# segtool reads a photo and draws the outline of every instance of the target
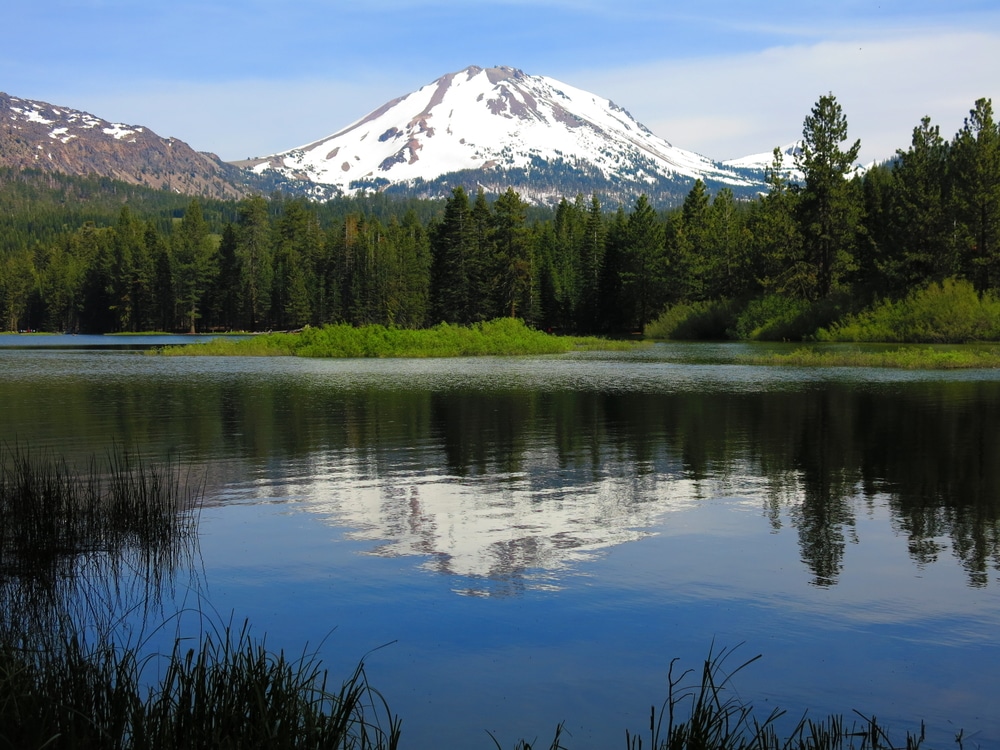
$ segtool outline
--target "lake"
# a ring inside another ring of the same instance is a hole
[[[163,341],[0,336],[0,428],[5,442],[78,461],[122,446],[154,461],[170,460],[203,486],[198,555],[192,574],[166,593],[166,608],[201,609],[224,621],[248,621],[273,649],[315,648],[340,680],[364,657],[368,678],[402,720],[402,747],[493,748],[490,731],[505,748],[522,738],[546,744],[560,721],[570,750],[625,746],[625,731],[647,732],[650,706],[663,702],[671,660],[698,670],[711,649],[735,649],[730,666],[763,655],[734,679],[740,697],[766,713],[780,705],[791,716],[872,713],[898,737],[926,722],[933,746],[948,746],[961,728],[968,747],[1000,745],[1000,373],[750,367],[738,362],[750,344],[657,345],[637,353],[439,360],[310,360],[290,358],[161,358],[134,351]]]

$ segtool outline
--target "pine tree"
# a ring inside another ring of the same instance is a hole
[[[494,236],[494,220],[493,211],[486,198],[484,189],[480,186],[477,191],[469,216],[471,223],[471,242],[465,265],[468,287],[468,306],[466,317],[468,321],[478,321],[504,316],[505,306],[499,286],[501,282],[499,264]]]
[[[177,229],[172,235],[173,255],[173,279],[176,290],[176,298],[184,311],[185,324],[189,333],[195,333],[197,329],[197,322],[201,315],[203,297],[217,271],[215,247],[204,219],[199,201],[193,200],[189,205]]]
[[[769,191],[753,206],[748,223],[752,247],[750,263],[756,283],[768,294],[785,294],[800,298],[806,298],[814,285],[814,275],[805,262],[802,247],[802,237],[797,218],[799,194],[798,185],[790,184],[780,148],[774,148],[772,164],[767,173]]]
[[[626,265],[622,275],[623,299],[628,300],[630,309],[626,318],[627,325],[634,330],[641,330],[660,310],[665,302],[664,286],[663,282],[666,269],[663,226],[645,195],[641,195],[627,221]]]
[[[432,257],[431,298],[432,317],[439,322],[466,323],[471,322],[470,309],[472,305],[470,282],[470,274],[475,244],[475,238],[467,194],[460,185],[453,189],[451,197],[447,199],[443,219],[434,229],[431,240]]]
[[[707,288],[709,269],[712,260],[710,256],[710,199],[704,182],[698,178],[686,196],[671,232],[672,241],[669,255],[670,264],[672,296],[675,300],[698,301],[706,299],[711,294]]]
[[[255,196],[241,201],[236,232],[236,254],[239,269],[238,294],[240,313],[240,327],[252,331],[260,330],[268,324],[268,313],[270,309],[273,279],[273,249],[268,204],[261,196]]]
[[[742,217],[737,208],[733,192],[728,188],[723,188],[715,195],[708,213],[709,234],[706,249],[706,281],[705,296],[709,299],[728,299],[740,296],[752,285],[752,279],[747,272],[746,241]]]
[[[497,199],[493,207],[493,238],[495,250],[498,303],[497,312],[501,315],[531,319],[533,301],[532,296],[533,270],[525,226],[527,206],[511,187]]]
[[[796,166],[804,173],[805,183],[799,206],[805,259],[816,275],[809,296],[815,298],[827,298],[854,266],[859,218],[858,204],[847,177],[852,171],[860,149],[860,139],[844,150],[840,146],[847,138],[847,120],[834,96],[830,94],[821,97],[804,121],[802,147],[796,156]]]
[[[605,221],[600,201],[597,195],[593,193],[587,213],[583,236],[581,240],[579,264],[580,271],[578,303],[575,307],[575,321],[583,330],[594,331],[599,329],[600,286],[605,253],[606,234]]]
[[[19,331],[24,327],[21,323],[26,318],[29,298],[38,285],[37,275],[31,252],[27,248],[0,256],[0,326],[0,330]]]
[[[427,234],[414,211],[408,210],[401,222],[393,218],[387,230],[395,256],[394,266],[396,270],[391,282],[391,295],[394,300],[390,322],[402,327],[418,328],[425,324],[428,310],[430,279],[430,249]]]
[[[274,233],[275,248],[273,264],[272,317],[279,328],[285,329],[301,327],[310,321],[317,290],[317,281],[315,272],[316,260],[322,246],[322,235],[315,216],[302,201],[291,201],[284,206],[284,213],[277,221]]]
[[[941,138],[938,126],[931,125],[930,117],[924,117],[913,130],[910,148],[906,151],[898,150],[896,164],[891,170],[887,167],[871,169],[865,177],[866,228],[877,253],[877,266],[870,271],[881,278],[880,290],[894,297],[902,297],[912,288],[931,280],[939,282],[960,272],[952,239],[953,229],[947,206],[947,165],[949,158],[949,145]]]
[[[964,271],[979,291],[1000,288],[1000,132],[993,116],[991,99],[978,99],[955,140],[952,151],[952,205]]]
[[[141,221],[134,217],[126,205],[121,210],[117,224],[113,229],[110,264],[107,283],[110,308],[115,316],[114,329],[120,331],[136,331],[150,324],[151,289],[153,269],[152,260],[146,249],[144,236],[145,230]]]
[[[219,271],[210,296],[211,306],[211,315],[213,323],[227,330],[232,330],[239,326],[239,260],[237,254],[237,232],[233,223],[227,223],[224,227],[218,250]]]

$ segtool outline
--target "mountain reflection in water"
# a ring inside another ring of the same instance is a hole
[[[204,363],[119,355],[118,365],[107,366],[107,355],[52,355],[40,369],[29,353],[4,353],[12,365],[1,384],[4,433],[24,443],[100,450],[110,441],[203,463],[222,480],[233,478],[212,464],[237,462],[230,472],[260,472],[307,484],[312,509],[355,528],[358,539],[383,540],[378,553],[428,555],[427,569],[506,581],[534,570],[542,576],[604,547],[643,537],[659,514],[706,496],[737,495],[765,510],[775,528],[790,524],[799,536],[801,556],[817,586],[836,585],[859,510],[876,503],[888,503],[895,528],[907,537],[912,563],[923,567],[950,553],[962,564],[970,586],[985,586],[1000,563],[1000,444],[1000,383],[992,378],[831,376],[753,382],[761,368],[695,368],[654,363],[542,360],[523,366],[500,359],[491,368],[478,363],[308,363],[269,369],[266,362]]]
[[[83,462],[118,445],[171,464],[205,484],[200,548],[210,605],[250,619],[276,643],[294,650],[336,628],[335,651],[353,658],[389,641],[401,640],[371,663],[373,681],[402,715],[408,744],[479,746],[485,727],[542,735],[565,717],[576,748],[613,746],[625,728],[642,729],[673,655],[692,666],[712,641],[728,646],[746,640],[766,657],[740,687],[793,713],[859,710],[978,733],[976,742],[1000,741],[1000,726],[990,716],[1000,659],[994,632],[1000,625],[1000,379],[992,372],[943,373],[757,368],[725,362],[707,367],[694,360],[712,348],[655,347],[648,354],[515,359],[342,361],[151,357],[108,351],[0,350],[0,422],[5,440]],[[453,736],[441,736],[443,715]]]

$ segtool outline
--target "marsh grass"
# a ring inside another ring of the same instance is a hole
[[[773,353],[743,357],[741,361],[748,364],[805,367],[875,367],[882,368],[943,370],[952,369],[994,369],[1000,367],[1000,348],[947,348],[927,346],[908,346],[890,350],[839,349],[827,349],[805,346],[786,354]]]
[[[0,580],[34,581],[51,584],[74,576],[82,559],[100,557],[106,566],[130,565],[147,571],[172,566],[196,535],[197,492],[187,489],[172,469],[150,465],[120,449],[109,454],[103,466],[94,458],[83,472],[50,457],[37,457],[20,448],[1,444],[0,453]]]
[[[899,745],[875,718],[856,712],[856,719],[848,723],[842,715],[834,714],[822,720],[813,720],[804,715],[787,733],[780,732],[777,723],[787,715],[785,711],[775,708],[762,718],[750,703],[741,698],[733,683],[734,677],[762,657],[758,655],[730,667],[737,647],[715,651],[714,643],[700,670],[690,669],[678,671],[676,658],[670,662],[667,681],[667,697],[658,709],[655,705],[650,708],[648,729],[637,733],[625,732],[625,750],[921,750],[926,737],[924,724],[916,733],[907,732]],[[550,743],[540,745],[535,741],[518,740],[513,750],[568,750],[569,745],[564,745],[565,724],[560,722]],[[963,736],[960,732],[954,739],[959,750],[963,748]],[[488,734],[497,750],[502,746],[493,734]]]
[[[199,635],[193,638],[175,636],[171,652],[161,655],[151,645],[165,624],[146,632],[141,610],[160,595],[164,574],[193,552],[198,502],[175,471],[148,465],[122,452],[109,455],[105,466],[93,460],[83,472],[63,463],[3,445],[0,462],[0,748],[109,748],[163,750],[186,748],[396,748],[400,726],[379,694],[368,685],[362,663],[340,687],[333,684],[314,653],[306,651],[295,658],[269,649],[248,630],[216,625],[198,609]]]
[[[331,688],[328,674],[314,654],[307,652],[295,657],[270,650],[244,628],[211,630],[193,644],[178,637],[169,656],[143,655],[139,646],[121,646],[106,638],[90,645],[79,631],[65,630],[61,642],[34,649],[30,644],[0,641],[0,748],[128,748],[132,750],[162,750],[234,748],[325,748],[388,749],[398,747],[401,722],[392,716],[384,699],[368,685],[362,662],[342,685]]]
[[[675,672],[677,660],[672,660],[668,674],[668,696],[660,708],[651,707],[647,746],[642,735],[626,732],[626,750],[642,750],[645,746],[651,750],[900,750],[919,750],[925,739],[924,725],[917,734],[906,732],[902,745],[896,744],[875,718],[857,714],[858,720],[848,724],[841,715],[834,714],[818,722],[803,716],[786,735],[778,732],[777,723],[786,713],[776,708],[762,718],[755,711],[753,705],[742,699],[733,684],[733,677],[759,659],[760,654],[731,668],[728,664],[736,649],[723,649],[716,652],[713,645],[699,673],[690,669],[680,673]],[[955,741],[961,746],[961,734]]]
[[[585,350],[621,350],[635,348],[638,343],[589,337],[556,336],[532,329],[519,319],[505,318],[466,326],[442,323],[431,328],[417,330],[375,325],[356,327],[343,324],[304,329],[300,332],[263,334],[240,340],[215,339],[204,343],[166,347],[158,353],[169,355],[253,356],[294,356],[324,358],[344,358],[405,357],[412,358],[534,355],[556,354]]]

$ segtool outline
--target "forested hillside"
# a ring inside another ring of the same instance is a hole
[[[679,207],[661,212],[642,195],[629,206],[604,206],[599,195],[564,200],[554,209],[531,208],[512,188],[492,202],[456,187],[447,201],[397,201],[379,194],[320,203],[274,195],[235,202],[195,200],[104,180],[9,172],[0,175],[0,329],[94,332],[292,329],[331,322],[419,327],[443,321],[462,323],[515,315],[540,328],[617,334],[643,330],[672,336],[768,338],[801,338],[876,303],[897,301],[928,285],[955,278],[985,299],[1000,289],[1000,136],[989,99],[976,102],[960,131],[949,142],[927,118],[914,128],[910,146],[890,162],[857,175],[853,170],[858,144],[848,139],[847,120],[834,96],[822,96],[804,121],[802,151],[795,164],[805,178],[794,184],[777,151],[766,195],[739,201],[727,188],[711,194],[699,180]]]

